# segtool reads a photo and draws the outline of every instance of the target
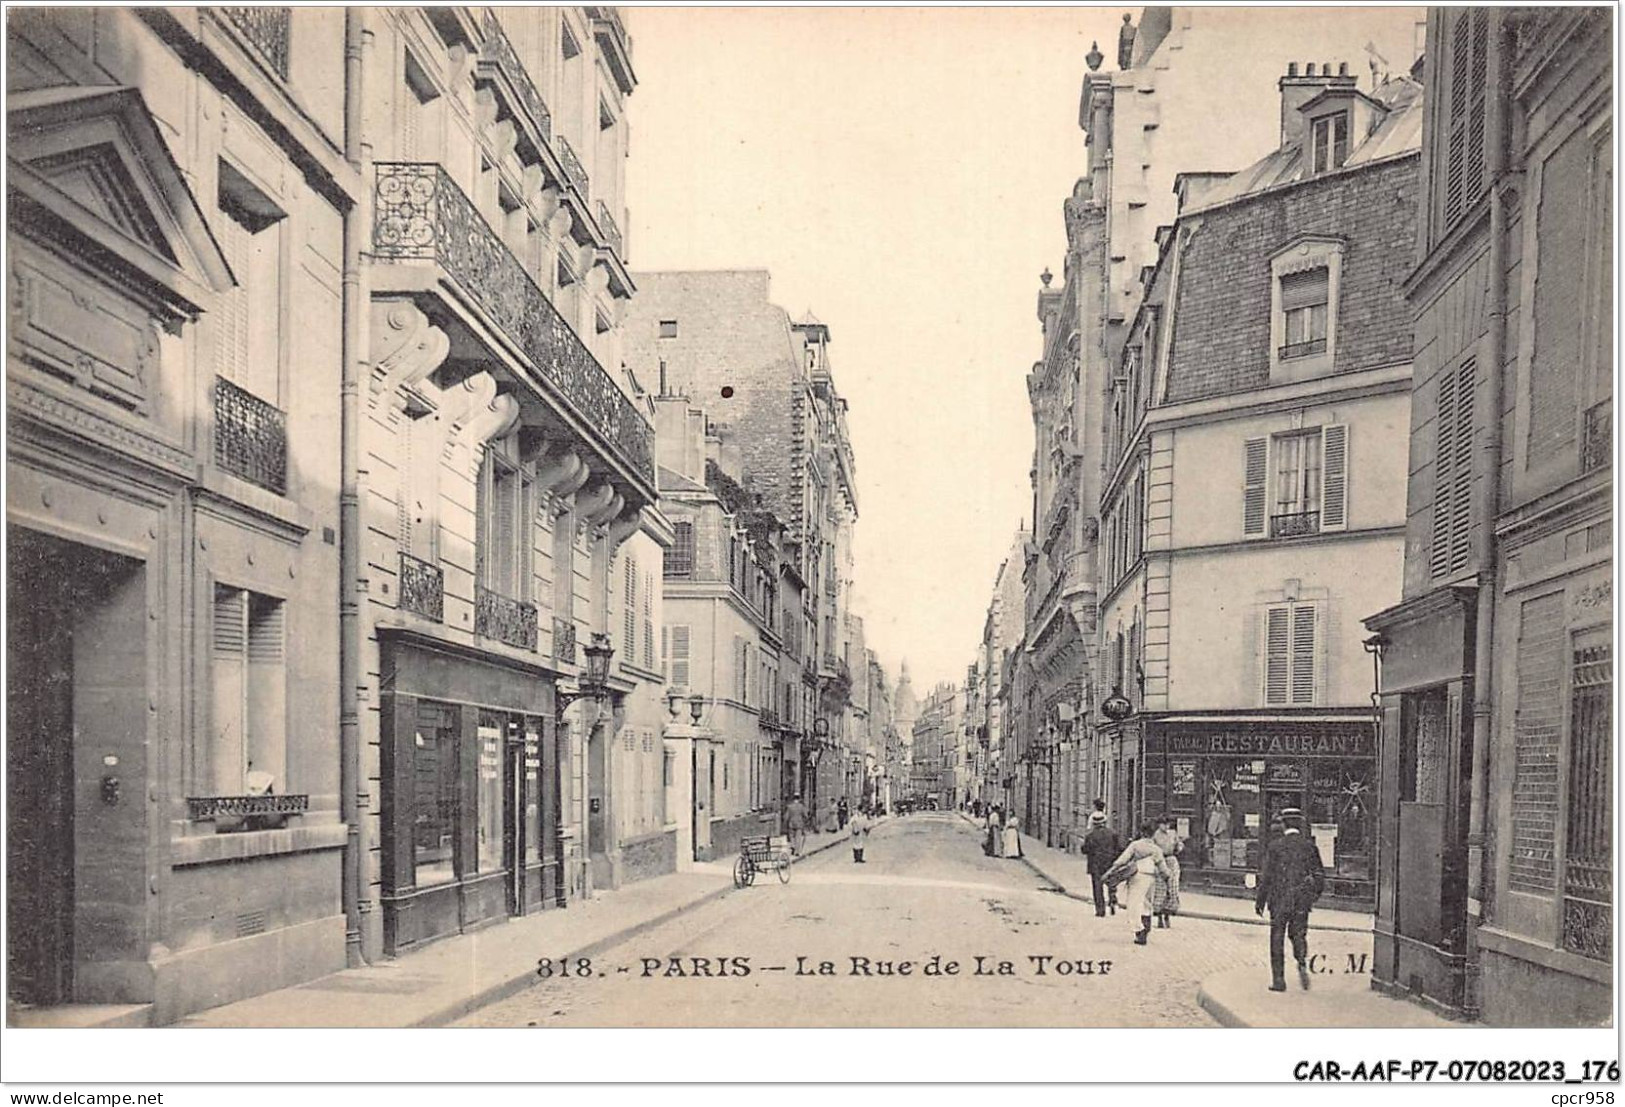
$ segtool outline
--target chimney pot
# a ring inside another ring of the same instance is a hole
[[[1298,63],[1289,61],[1286,75],[1289,77],[1296,77],[1298,74]]]
[[[1332,76],[1334,72],[1332,63],[1328,62],[1324,63],[1322,71],[1323,75],[1328,77]]]
[[[1346,61],[1339,64],[1338,75],[1345,77],[1349,75],[1348,63]]]
[[[1316,63],[1308,62],[1306,67],[1305,76],[1316,76]]]

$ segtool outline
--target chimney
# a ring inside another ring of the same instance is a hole
[[[1281,98],[1281,125],[1280,146],[1299,145],[1304,138],[1305,128],[1301,110],[1303,105],[1330,88],[1356,88],[1356,78],[1349,75],[1347,63],[1342,63],[1335,74],[1332,63],[1328,62],[1318,66],[1315,62],[1306,62],[1301,75],[1297,62],[1288,63],[1287,73],[1278,82]]]

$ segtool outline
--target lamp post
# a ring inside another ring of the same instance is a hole
[[[609,693],[608,680],[610,659],[615,652],[606,633],[593,632],[590,643],[584,649],[586,660],[585,670],[578,680],[575,689],[556,688],[554,695],[555,718],[561,730],[564,712],[577,700],[588,700],[598,707]],[[566,882],[563,878],[564,859],[560,856],[560,877],[556,892],[556,901],[560,907],[566,903]],[[591,856],[591,830],[588,822],[582,845]],[[561,779],[566,770],[563,758],[559,758],[557,774]],[[606,740],[602,745],[602,756],[608,759],[611,743]],[[562,832],[563,812],[557,809],[556,817],[560,825],[555,830]],[[607,781],[611,775],[606,763],[602,778]],[[608,812],[604,812],[604,827],[611,825]],[[595,720],[585,728],[589,740]],[[607,829],[604,833],[606,850],[609,844]]]

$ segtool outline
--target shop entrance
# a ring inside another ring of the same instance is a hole
[[[75,908],[75,725],[79,722],[87,740],[100,743],[103,728],[137,726],[145,734],[144,575],[142,562],[10,525],[7,566],[7,838],[8,998],[16,1003],[45,1005],[69,1002],[73,996]]]

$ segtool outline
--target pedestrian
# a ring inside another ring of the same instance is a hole
[[[850,807],[847,799],[844,795],[839,801],[837,808],[837,830],[844,829],[849,821],[850,815]]]
[[[1002,808],[995,804],[989,811],[987,821],[984,845],[984,852],[988,857],[998,858],[1002,856],[1002,839],[1003,829]]]
[[[1166,875],[1166,865],[1162,852],[1153,839],[1155,828],[1150,822],[1141,824],[1138,836],[1129,843],[1114,863],[1112,875],[1120,873],[1126,876],[1128,885],[1124,904],[1131,920],[1138,919],[1134,940],[1139,945],[1147,944],[1153,913],[1152,898],[1158,873]]]
[[[807,810],[800,794],[796,793],[785,809],[785,831],[793,854],[799,855],[805,842]]]
[[[1106,889],[1103,879],[1122,850],[1123,844],[1118,834],[1110,828],[1104,810],[1098,808],[1089,816],[1089,830],[1084,840],[1083,850],[1087,858],[1087,866],[1091,882],[1096,916],[1101,917],[1115,913],[1117,902],[1115,888]]]
[[[865,863],[865,850],[870,830],[869,820],[861,811],[857,817],[851,820],[849,828],[854,862],[860,864]]]
[[[1269,845],[1258,884],[1254,909],[1261,917],[1268,906],[1270,918],[1270,961],[1272,976],[1271,991],[1285,991],[1283,937],[1290,938],[1301,988],[1309,989],[1307,934],[1309,912],[1324,889],[1324,869],[1318,848],[1303,832],[1303,815],[1296,807],[1281,811],[1283,830]]]
[[[1159,928],[1171,928],[1171,916],[1178,912],[1179,900],[1180,866],[1177,856],[1183,846],[1177,834],[1177,819],[1170,815],[1161,818],[1153,840],[1163,852],[1166,874],[1159,873],[1153,895],[1153,904]]]
[[[1019,831],[1020,819],[1012,812],[1005,821],[1002,837],[1002,857],[1007,858],[1019,858],[1023,857]]]

